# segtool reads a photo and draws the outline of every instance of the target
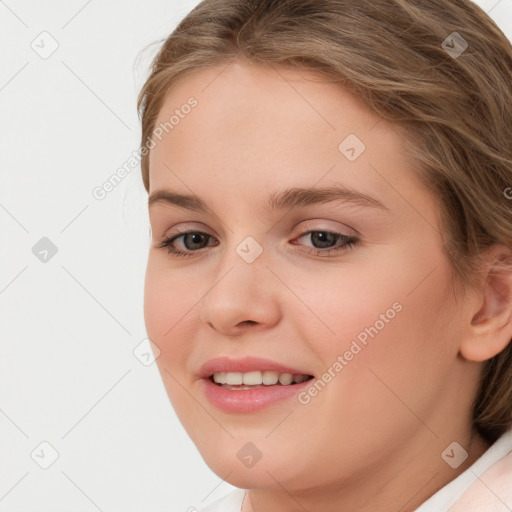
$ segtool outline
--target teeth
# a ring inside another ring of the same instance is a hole
[[[236,374],[241,376],[244,385],[261,385],[262,383],[262,373],[259,371],[252,371],[246,373],[240,374]]]
[[[262,377],[264,386],[265,385],[276,385],[279,379],[279,375],[278,372],[274,371],[264,371]]]
[[[240,373],[231,372],[227,372],[226,375],[226,384],[231,385],[240,385],[244,382],[242,378],[244,376]]]
[[[246,373],[234,372],[215,372],[213,375],[214,382],[218,384],[255,386],[270,385],[276,385],[278,382],[282,385],[289,385],[293,383],[300,383],[306,380],[308,380],[309,376],[304,374],[294,374],[286,373],[280,374],[275,371],[251,371]]]
[[[279,376],[279,380],[280,384],[284,385],[288,385],[292,383],[293,381],[293,375],[288,373],[284,373]]]
[[[226,382],[227,384],[226,376],[226,372],[215,372],[213,375],[213,381],[219,384],[222,382]]]

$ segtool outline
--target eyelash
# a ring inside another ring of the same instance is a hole
[[[360,241],[356,237],[344,235],[338,232],[323,230],[311,230],[302,234],[298,237],[299,239],[307,235],[314,233],[322,233],[336,236],[344,243],[341,247],[324,249],[308,249],[304,252],[320,256],[330,256],[331,254],[349,250],[353,248]],[[190,230],[192,231],[177,231],[177,232],[167,236],[161,241],[157,243],[156,247],[161,248],[167,248],[169,253],[176,257],[183,258],[190,257],[201,251],[201,249],[184,251],[178,250],[172,248],[172,243],[179,238],[188,234],[200,234],[212,238],[212,236],[206,233]]]

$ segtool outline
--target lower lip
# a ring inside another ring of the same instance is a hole
[[[310,384],[314,379],[291,385],[277,385],[251,389],[230,390],[222,387],[216,384],[209,379],[202,379],[204,392],[207,398],[214,406],[226,412],[237,413],[246,413],[260,410],[281,400],[294,396]]]

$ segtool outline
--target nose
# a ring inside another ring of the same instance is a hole
[[[249,329],[253,332],[264,330],[275,326],[281,317],[280,304],[278,299],[279,289],[282,285],[271,270],[267,266],[262,257],[249,264],[236,254],[222,267],[222,271],[216,274],[202,303],[200,311],[200,320],[206,325],[220,334],[227,336],[235,336],[241,334]]]

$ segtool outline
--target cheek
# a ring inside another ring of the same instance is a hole
[[[348,267],[336,269],[331,267],[302,273],[299,279],[294,279],[294,292],[299,300],[295,299],[293,321],[299,323],[301,327],[302,338],[306,341],[325,364],[331,363],[338,356],[349,350],[353,340],[358,340],[363,348],[364,342],[371,339],[368,331],[376,324],[378,332],[385,331],[389,323],[399,316],[401,307],[398,300],[401,296],[396,280],[392,283],[382,283],[383,272],[375,268],[370,271],[363,271]],[[385,317],[386,323],[380,318]]]
[[[418,420],[413,411],[422,418],[427,418],[435,408],[436,402],[443,393],[443,387],[456,355],[456,344],[450,338],[449,324],[453,319],[450,298],[450,278],[447,267],[440,264],[435,273],[422,282],[425,272],[410,265],[407,269],[402,262],[395,262],[395,268],[389,267],[373,274],[348,272],[338,278],[327,279],[317,273],[315,280],[303,280],[302,298],[326,325],[310,312],[308,318],[302,317],[301,332],[313,351],[323,364],[317,379],[327,384],[318,384],[318,391],[303,409],[312,418],[326,418],[324,438],[342,438],[347,441],[342,449],[356,457],[358,449],[378,453],[384,445],[396,443],[417,426]],[[326,461],[331,456],[326,446],[319,446],[318,451],[325,450]],[[318,292],[320,286],[324,293]]]
[[[176,273],[163,266],[157,259],[150,256],[146,272],[144,292],[144,314],[146,329],[149,338],[159,348],[160,353],[156,361],[164,386],[175,411],[183,424],[190,428],[186,422],[190,415],[199,414],[195,410],[196,404],[188,392],[184,391],[184,387],[188,387],[186,369],[193,343],[191,332],[192,324],[198,325],[194,318],[195,309],[191,309],[197,301],[197,293],[193,293],[194,287],[189,284],[176,282]]]
[[[160,349],[160,355],[157,360],[159,365],[163,365],[175,374],[176,370],[182,371],[185,367],[184,363],[192,345],[191,340],[191,329],[197,328],[197,315],[198,301],[200,297],[197,290],[189,281],[181,283],[178,272],[165,267],[155,258],[150,257],[146,271],[144,293],[144,314],[146,329],[148,336]]]
[[[150,256],[146,270],[144,292],[144,315],[146,328],[149,338],[159,346],[159,341],[169,327],[170,315],[172,311],[172,298],[166,285],[165,278],[152,261]]]
[[[323,370],[345,375],[337,380],[332,389],[349,385],[359,390],[351,396],[365,395],[371,400],[374,383],[382,387],[377,378],[381,373],[392,389],[396,389],[413,403],[421,398],[422,394],[433,388],[432,381],[438,376],[438,382],[444,378],[457,353],[457,340],[451,325],[454,321],[454,315],[449,268],[442,258],[436,259],[436,254],[430,254],[427,262],[423,261],[419,253],[416,258],[395,256],[391,258],[381,258],[379,264],[365,270],[345,268],[338,274],[333,270],[308,273],[301,279],[297,294],[308,307],[302,311],[302,304],[296,311],[303,338],[324,366]],[[343,356],[342,369],[336,362],[339,356]],[[357,387],[363,379],[366,385]]]
[[[372,286],[371,281],[364,279],[359,290],[353,290],[359,303],[345,303],[346,308],[336,325],[339,330],[345,329],[348,335],[342,334],[336,348],[338,354],[347,354],[350,358],[333,387],[333,393],[343,397],[344,406],[351,412],[352,417],[360,420],[378,417],[382,426],[387,425],[393,429],[399,422],[404,426],[416,420],[410,411],[416,411],[422,417],[428,417],[443,392],[443,387],[456,360],[458,341],[454,330],[449,327],[455,320],[448,267],[440,264],[434,272],[424,281],[425,270],[411,268],[396,273],[389,269],[386,283],[380,283],[378,287]]]

